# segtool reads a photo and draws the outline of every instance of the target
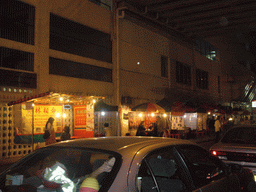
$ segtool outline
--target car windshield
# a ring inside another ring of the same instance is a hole
[[[256,127],[238,127],[230,130],[225,134],[221,141],[223,143],[229,143],[246,144],[256,144]]]
[[[78,191],[82,188],[87,189],[91,188],[97,191],[103,188],[107,188],[112,183],[119,168],[118,163],[120,166],[120,158],[118,154],[107,152],[81,149],[67,148],[53,148],[49,148],[41,149],[30,155],[19,163],[18,165],[14,166],[6,172],[2,173],[0,177],[0,191],[21,191],[16,187],[21,187],[27,191]]]

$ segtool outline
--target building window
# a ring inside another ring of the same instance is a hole
[[[0,75],[1,73],[0,80],[0,86],[20,87],[25,88],[31,88],[36,89],[37,87],[37,74],[33,73],[28,73],[15,71],[9,70],[0,69]]]
[[[112,48],[111,35],[102,32],[88,27],[80,24],[58,16],[51,13],[50,18],[50,49],[52,49],[72,54],[90,58],[111,63],[112,61]]]
[[[111,0],[88,0],[96,4],[105,8],[109,10],[111,10]]]
[[[177,61],[176,64],[176,82],[179,83],[189,85],[191,85],[191,66],[187,65]]]
[[[0,67],[8,68],[13,69],[23,70],[28,71],[34,71],[34,54],[32,53],[16,50],[3,47],[0,47]]]
[[[161,76],[164,77],[168,78],[168,58],[164,56],[161,56]]]
[[[32,6],[28,4],[19,1],[13,0],[1,0],[0,3],[0,38],[2,38],[20,42],[28,44],[34,45],[34,40],[35,20],[35,8]]]
[[[196,71],[196,84],[198,88],[203,89],[208,89],[208,72],[198,69]]]
[[[217,55],[216,57],[218,50],[219,49],[214,48],[214,46],[207,42],[208,41],[202,40],[197,39],[196,42],[195,47],[195,51],[197,51],[197,52],[211,60],[217,61]]]
[[[85,79],[95,80],[107,82],[112,82],[112,70],[110,69],[99,67],[81,63],[78,63],[70,61],[59,59],[54,58],[50,57],[49,66],[49,74],[65,76],[78,78]]]

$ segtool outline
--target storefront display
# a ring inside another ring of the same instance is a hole
[[[184,130],[184,120],[183,116],[172,116],[172,130]]]
[[[193,130],[197,130],[197,113],[185,113],[185,125],[186,127],[190,127],[192,131]]]

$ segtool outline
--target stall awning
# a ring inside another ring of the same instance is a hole
[[[107,104],[102,101],[104,100],[101,100],[95,104],[94,109],[95,112],[104,111],[118,111],[118,106],[112,106]]]
[[[14,101],[9,102],[8,105],[9,106],[22,103],[25,102],[34,101],[35,104],[76,104],[87,104],[87,102],[93,99],[100,99],[103,97],[93,97],[80,94],[79,95],[62,93],[54,92],[44,92],[46,93],[42,93],[32,96],[31,96]],[[62,100],[59,99],[62,98]]]
[[[164,109],[160,106],[154,103],[148,102],[147,103],[143,103],[136,106],[131,109],[132,111],[147,112],[165,113],[165,109]]]
[[[30,100],[36,99],[37,98],[44,97],[51,94],[50,92],[46,92],[44,93],[43,93],[36,95],[28,97],[14,101],[9,102],[8,105],[9,106],[13,105],[18,104],[29,101]]]

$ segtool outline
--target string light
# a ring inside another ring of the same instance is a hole
[[[60,113],[56,113],[56,117],[59,118],[60,117]]]

